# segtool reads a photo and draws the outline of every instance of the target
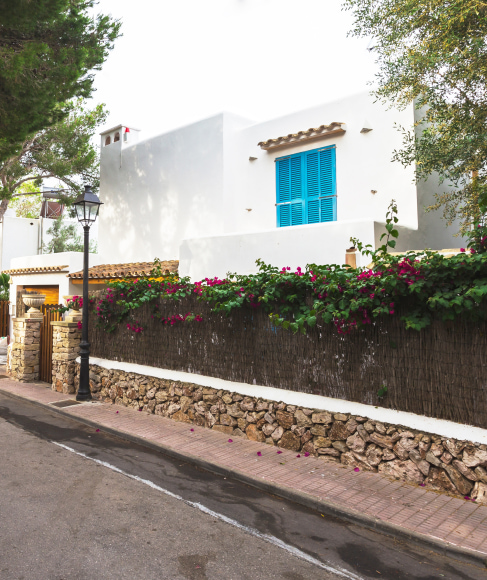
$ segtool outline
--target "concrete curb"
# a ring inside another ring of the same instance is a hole
[[[202,469],[218,475],[233,479],[263,491],[294,502],[318,512],[341,519],[360,526],[416,545],[424,549],[430,549],[439,554],[470,564],[487,568],[487,556],[483,553],[459,547],[427,535],[408,530],[401,527],[335,504],[329,501],[325,501],[291,488],[266,481],[248,475],[235,469],[231,469],[190,454],[183,453],[159,443],[110,427],[106,427],[101,424],[86,418],[73,415],[60,408],[18,394],[5,391],[0,387],[0,392],[7,396],[29,402],[43,408],[91,427],[97,428],[107,433],[162,453],[172,458],[190,463]]]

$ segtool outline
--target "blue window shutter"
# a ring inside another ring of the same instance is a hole
[[[295,200],[303,198],[303,182],[302,159],[302,155],[290,157],[290,184],[291,200]]]
[[[308,201],[307,208],[308,208],[307,213],[307,223],[318,223],[323,220],[320,220],[320,201],[322,200],[317,199],[313,199]]]
[[[336,197],[327,197],[319,200],[320,204],[320,214],[321,212],[320,220],[321,222],[336,221]]]
[[[336,191],[335,182],[336,178],[335,173],[335,151],[334,147],[329,149],[319,151],[320,181],[320,197],[335,195]]]
[[[319,157],[319,153],[316,151],[306,154],[306,163],[307,185],[307,195],[308,199],[313,198],[318,198],[320,194],[320,186]]]
[[[336,165],[335,146],[304,152],[292,155],[276,160],[276,184],[277,226],[282,227],[331,221],[336,221],[337,217],[336,200]]]
[[[277,193],[277,203],[281,203],[290,201],[290,186],[291,182],[290,169],[290,157],[276,162],[276,167]]]
[[[298,202],[289,204],[291,207],[291,225],[299,225],[303,224],[304,204],[303,200]]]
[[[291,213],[290,209],[291,204],[277,205],[277,222],[278,220],[277,226],[282,227],[291,226]]]

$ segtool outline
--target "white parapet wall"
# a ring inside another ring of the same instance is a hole
[[[304,269],[307,264],[345,264],[345,250],[351,246],[350,237],[357,237],[365,244],[374,244],[374,236],[375,226],[373,221],[343,221],[273,229],[274,230],[223,235],[210,237],[187,239],[182,242],[180,249],[180,260],[179,271],[182,276],[190,276],[192,280],[200,280],[206,277],[224,277],[228,271],[243,274],[255,273],[258,268],[256,264],[257,258],[280,268],[290,266],[293,270],[298,266]],[[370,262],[370,258],[363,258],[357,254],[357,265],[364,266]]]

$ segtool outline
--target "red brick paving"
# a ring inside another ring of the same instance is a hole
[[[149,440],[181,453],[197,456],[206,461],[249,477],[294,489],[311,497],[329,501],[335,508],[355,511],[402,528],[407,531],[416,532],[455,546],[475,551],[487,556],[487,506],[444,495],[405,483],[388,480],[378,473],[356,472],[350,467],[329,463],[313,458],[296,457],[297,453],[285,450],[277,455],[277,448],[232,436],[233,443],[228,443],[229,435],[136,411],[128,408],[97,402],[62,408],[66,414],[95,422],[100,426]],[[0,389],[45,405],[74,397],[54,392],[44,383],[19,383],[4,378],[0,383]],[[258,450],[263,454],[257,457]]]

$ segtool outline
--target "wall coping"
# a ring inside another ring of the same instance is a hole
[[[57,321],[51,321],[50,325],[51,324],[53,326],[72,327],[78,327],[78,322]]]
[[[90,357],[90,364],[96,365],[109,370],[118,370],[163,379],[196,384],[237,393],[242,395],[284,402],[289,405],[294,405],[306,408],[315,408],[337,413],[350,413],[357,416],[363,416],[380,422],[402,426],[421,431],[459,440],[466,440],[481,444],[487,444],[487,429],[419,415],[345,400],[286,390],[278,388],[235,382],[217,378],[185,372],[159,368],[149,366]],[[79,356],[75,361],[80,362]]]

